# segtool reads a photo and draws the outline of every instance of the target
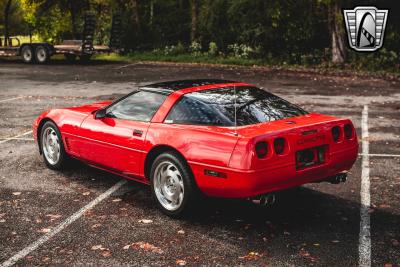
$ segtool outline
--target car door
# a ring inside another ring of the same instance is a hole
[[[140,90],[131,94],[107,107],[104,118],[96,118],[95,114],[87,118],[81,125],[80,134],[84,143],[80,150],[81,158],[101,167],[122,173],[127,176],[141,176],[143,162],[145,157],[144,144],[151,119],[166,98],[166,95],[158,92]]]

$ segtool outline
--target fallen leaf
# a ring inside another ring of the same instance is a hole
[[[176,260],[176,264],[180,266],[185,266],[186,265],[186,261],[184,260],[178,260],[180,259]]]
[[[140,241],[140,242],[133,243],[131,246],[135,249],[142,249],[146,251],[154,252],[155,253],[161,254],[164,252],[161,249],[149,243]]]
[[[92,224],[91,228],[94,229],[98,228],[102,225],[98,223],[93,225]]]
[[[154,222],[152,220],[148,219],[142,219],[137,222],[147,224]]]
[[[124,250],[128,250],[129,249],[131,245],[125,245],[123,248]]]
[[[108,250],[103,251],[101,254],[103,257],[109,257],[113,254]]]
[[[49,214],[45,216],[50,218],[50,222],[51,222],[62,217],[61,215],[55,214],[57,215],[51,214]]]
[[[180,230],[176,233],[181,234],[183,234],[181,235],[185,234],[185,231],[184,230]]]
[[[250,260],[257,260],[265,255],[257,252],[252,252],[254,251],[250,252],[247,255],[239,257],[239,259]]]
[[[95,245],[91,247],[91,250],[105,250],[105,248],[101,245]]]
[[[13,192],[11,193],[15,196],[17,196],[21,195],[21,192]]]

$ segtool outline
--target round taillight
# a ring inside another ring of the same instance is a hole
[[[346,124],[344,127],[344,132],[346,139],[351,139],[353,136],[353,126],[350,124]]]
[[[334,126],[331,131],[332,131],[332,135],[334,142],[338,142],[340,138],[341,132],[341,130],[339,126]]]
[[[266,142],[258,142],[255,147],[256,153],[258,158],[265,158],[268,152],[268,146]]]
[[[275,153],[279,155],[283,154],[285,149],[285,139],[283,138],[276,138],[274,141],[274,145]]]

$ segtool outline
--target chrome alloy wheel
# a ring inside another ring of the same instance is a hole
[[[53,128],[49,127],[48,126],[43,133],[42,138],[42,149],[47,161],[52,165],[53,165],[57,164],[60,158],[60,141],[57,134]]]
[[[153,183],[155,195],[162,206],[166,209],[170,211],[174,211],[180,208],[182,204],[184,197],[184,188],[183,179],[180,172],[176,166],[172,163],[168,161],[162,161],[157,167],[154,173]]]

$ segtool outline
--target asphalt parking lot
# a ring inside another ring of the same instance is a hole
[[[142,266],[210,265],[217,266],[354,266],[368,264],[375,266],[400,266],[400,82],[367,77],[339,76],[246,68],[220,68],[216,67],[166,64],[137,64],[96,62],[90,65],[71,65],[59,62],[41,66],[21,64],[17,61],[0,61],[0,262],[0,266],[21,265],[82,265],[105,266],[127,265]],[[204,203],[192,217],[181,220],[169,219],[155,207],[147,187],[75,162],[73,168],[60,172],[47,169],[41,159],[30,133],[32,120],[43,111],[52,107],[72,106],[113,98],[129,92],[143,84],[165,80],[208,77],[237,80],[253,83],[302,106],[307,110],[351,118],[356,126],[360,143],[360,156],[350,173],[346,183],[338,185],[324,183],[309,185],[279,193],[276,205],[270,208],[257,207],[244,201],[212,199]]]

